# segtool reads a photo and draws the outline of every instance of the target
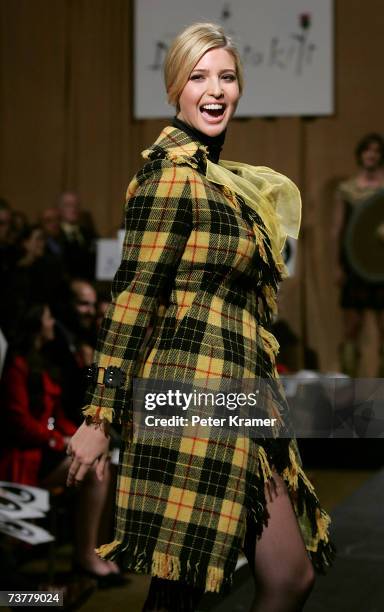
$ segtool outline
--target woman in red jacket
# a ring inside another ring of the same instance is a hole
[[[76,430],[76,425],[66,417],[61,406],[61,389],[57,376],[45,355],[45,347],[54,337],[54,327],[55,321],[47,305],[33,305],[26,314],[20,327],[21,333],[8,357],[2,381],[1,421],[2,425],[0,459],[0,480],[35,486],[47,487],[64,484],[70,460],[65,451],[69,440]],[[120,584],[122,579],[116,564],[110,561],[103,561],[96,556],[94,549],[97,543],[102,515],[107,497],[110,481],[110,473],[107,469],[103,478],[92,469],[87,485],[79,491],[76,518],[75,540],[77,568],[97,579],[100,587]]]
[[[39,485],[42,476],[65,459],[65,449],[69,438],[76,430],[76,425],[66,418],[60,404],[61,388],[44,362],[44,345],[54,338],[54,321],[48,308],[41,305],[32,306],[25,318],[22,337],[11,354],[3,378],[3,421],[5,428],[6,438],[3,442],[0,458],[0,473],[3,479],[27,485]],[[50,456],[50,467],[44,460]]]

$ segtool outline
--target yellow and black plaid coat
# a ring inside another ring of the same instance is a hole
[[[123,446],[120,459],[114,541],[96,550],[104,559],[122,555],[125,568],[169,579],[184,581],[208,591],[218,591],[224,586],[230,585],[238,556],[245,542],[247,520],[251,517],[260,535],[265,517],[264,483],[272,474],[272,467],[282,474],[287,484],[308,551],[319,570],[329,563],[331,547],[328,541],[328,516],[320,507],[312,486],[302,470],[295,443],[285,439],[267,440],[262,445],[244,436],[205,437],[147,434],[143,437],[132,436],[131,387],[134,376],[191,383],[204,379],[242,379],[277,376],[274,359],[279,345],[267,329],[281,274],[281,262],[275,262],[268,247],[269,237],[260,217],[229,189],[208,181],[205,176],[207,149],[176,127],[166,127],[152,147],[143,153],[146,163],[128,186],[125,214],[126,232],[121,263],[113,282],[111,304],[104,321],[96,355],[98,367],[118,366],[127,374],[123,388],[110,389],[99,383],[92,389],[84,413],[123,423]],[[152,331],[147,347],[142,349],[150,327]]]

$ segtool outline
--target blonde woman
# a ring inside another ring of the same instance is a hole
[[[132,427],[132,380],[135,376],[197,385],[206,380],[275,379],[277,342],[267,328],[275,311],[277,287],[284,270],[281,253],[286,234],[297,235],[300,218],[300,198],[296,187],[285,177],[267,168],[218,161],[227,126],[243,90],[243,75],[238,51],[219,26],[203,22],[187,28],[172,43],[165,64],[165,80],[169,101],[176,107],[176,118],[143,155],[146,163],[128,186],[123,258],[112,287],[113,299],[103,323],[94,370],[94,384],[84,411],[87,419],[71,440],[72,463],[67,484],[82,480],[90,465],[98,461],[98,472],[102,478],[108,447],[107,424],[114,421],[122,422],[124,444],[121,452],[114,540],[96,550],[103,559],[120,559],[125,569],[153,575],[144,611],[194,610],[200,595],[208,591],[219,592],[229,590],[239,553],[245,550],[257,584],[254,612],[300,610],[314,582],[313,566],[323,570],[330,562],[332,547],[328,540],[328,515],[321,509],[314,491],[302,469],[295,442],[283,437],[263,440],[223,432],[216,436],[180,435],[159,435],[159,431],[138,435]]]

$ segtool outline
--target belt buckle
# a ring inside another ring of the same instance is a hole
[[[90,366],[86,367],[84,372],[85,378],[89,385],[90,384],[95,384],[97,383],[98,369],[97,365],[98,364],[94,363]]]
[[[104,376],[104,383],[105,387],[110,388],[118,388],[123,386],[125,381],[125,374],[121,368],[114,366],[110,366],[106,368]]]

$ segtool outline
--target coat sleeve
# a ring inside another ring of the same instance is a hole
[[[126,206],[125,231],[122,260],[112,284],[112,301],[105,316],[98,340],[95,361],[99,368],[98,381],[88,392],[87,400],[88,404],[83,410],[84,415],[93,415],[115,422],[121,422],[126,419],[132,381],[138,356],[152,318],[157,309],[160,296],[172,281],[192,228],[192,207],[189,171],[184,167],[174,165],[151,173],[128,198]],[[119,388],[111,388],[103,384],[103,371],[110,366],[120,367],[125,376],[125,384]]]

